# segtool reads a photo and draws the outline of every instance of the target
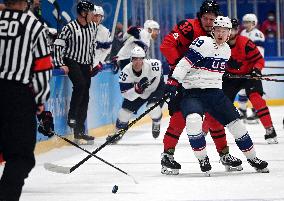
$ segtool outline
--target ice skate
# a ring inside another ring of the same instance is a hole
[[[210,171],[212,167],[211,167],[208,156],[207,156],[203,159],[198,159],[199,161],[200,166],[201,170],[201,171],[205,173],[205,176],[210,176]]]
[[[92,136],[90,136],[84,133],[77,133],[79,134],[74,134],[74,142],[79,145],[93,145],[94,143],[94,137]]]
[[[252,109],[252,114],[246,118],[245,122],[248,124],[258,124],[259,122],[259,118],[256,113],[255,109]]]
[[[239,109],[240,119],[246,119],[247,117],[247,111],[239,108],[238,111]]]
[[[121,141],[122,135],[117,136],[116,138],[111,140],[111,138],[115,135],[107,135],[109,136],[105,139],[110,142],[108,143],[111,144],[117,144],[120,139]]]
[[[258,172],[265,173],[269,173],[269,169],[267,168],[268,164],[266,161],[263,161],[259,159],[256,157],[252,159],[247,159],[248,163]]]
[[[159,137],[160,131],[160,123],[153,122],[152,125],[152,135],[154,139],[155,137],[155,139]]]
[[[179,169],[181,169],[181,165],[177,162],[174,159],[173,155],[169,154],[165,152],[163,154],[162,152],[161,159],[161,163],[162,167],[161,172],[162,174],[171,175],[178,175],[179,173]]]
[[[243,170],[243,167],[241,166],[242,162],[241,160],[233,156],[228,153],[226,154],[220,154],[220,162],[225,166],[225,170],[228,171],[239,171]]]
[[[264,137],[268,144],[278,144],[277,135],[275,131],[274,127],[271,127],[266,129],[266,135],[265,133]]]

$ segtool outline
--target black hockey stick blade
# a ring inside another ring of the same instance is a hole
[[[71,167],[65,167],[57,165],[50,163],[44,163],[44,168],[49,171],[57,173],[66,174],[70,174],[71,172]]]

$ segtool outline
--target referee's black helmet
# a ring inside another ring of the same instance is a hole
[[[80,13],[85,11],[86,12],[90,12],[94,11],[94,4],[88,1],[83,0],[81,1],[77,4],[77,13],[80,14]]]

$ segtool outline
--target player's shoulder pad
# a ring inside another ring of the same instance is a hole
[[[248,39],[245,45],[245,53],[247,54],[251,51],[252,51],[257,48],[255,43],[253,41],[249,40]]]
[[[254,29],[254,31],[253,35],[256,41],[257,40],[264,41],[265,39],[265,37],[263,33],[258,29]]]
[[[161,69],[162,64],[160,60],[156,59],[145,59],[144,61],[146,66],[147,64],[152,70],[156,71],[160,71]]]
[[[191,43],[190,48],[190,49],[195,51],[196,52],[197,52],[203,56],[204,57],[208,54],[208,50],[209,52],[213,47],[214,49],[214,39],[210,37],[205,36],[201,36],[197,38]]]
[[[177,27],[180,33],[185,37],[190,40],[193,40],[194,34],[194,30],[193,25],[190,21],[185,19],[186,20],[183,20],[179,22],[178,21]]]

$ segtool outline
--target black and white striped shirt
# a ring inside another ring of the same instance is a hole
[[[63,58],[68,58],[73,60],[80,64],[89,64],[93,63],[95,37],[96,27],[95,23],[90,23],[85,26],[80,25],[77,19],[64,26],[61,32],[57,38],[54,43],[54,60],[55,66],[61,66],[65,65]]]
[[[36,103],[41,104],[45,102],[48,98],[50,93],[49,82],[51,75],[52,66],[49,48],[48,47],[47,37],[45,29],[39,21],[23,12],[10,10],[0,11],[0,79],[15,81],[25,84],[29,84],[32,83],[34,88]]]

